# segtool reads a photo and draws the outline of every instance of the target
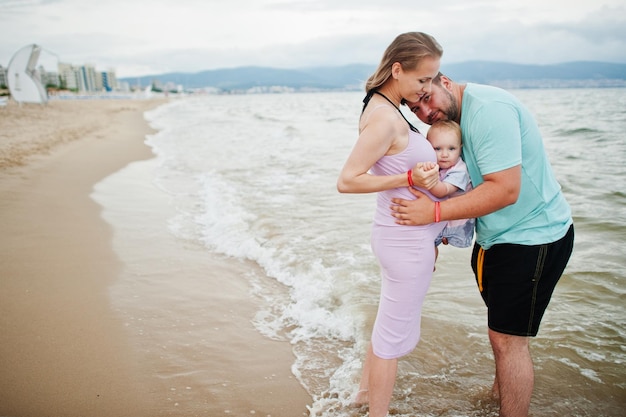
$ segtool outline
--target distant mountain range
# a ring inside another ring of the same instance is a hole
[[[376,65],[353,64],[336,67],[315,67],[295,69],[283,69],[253,66],[210,70],[193,73],[169,73],[121,79],[131,85],[152,86],[180,85],[185,89],[212,89],[225,92],[268,91],[283,89],[301,91],[334,90],[361,90],[365,80],[373,73]],[[626,87],[626,64],[599,62],[572,62],[550,65],[528,65],[499,62],[477,61],[441,65],[442,72],[459,82],[471,82],[495,85],[508,88],[603,87]]]

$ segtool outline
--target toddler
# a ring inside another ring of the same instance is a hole
[[[438,198],[451,197],[470,191],[472,187],[466,165],[461,158],[462,138],[460,126],[456,122],[449,120],[439,120],[432,125],[427,134],[427,139],[435,150],[439,167],[439,180],[436,186],[428,190]],[[435,240],[436,248],[440,243],[450,244],[456,247],[468,247],[472,244],[474,233],[474,219],[451,220]]]

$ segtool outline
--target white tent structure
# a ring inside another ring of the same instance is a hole
[[[9,63],[7,72],[8,84],[11,95],[18,103],[26,102],[31,103],[43,103],[47,102],[47,94],[39,78],[36,73],[36,66],[41,50],[40,46],[33,44],[24,47],[16,52]]]

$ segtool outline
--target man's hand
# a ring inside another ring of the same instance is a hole
[[[392,211],[392,216],[396,218],[396,223],[403,225],[424,225],[434,222],[434,202],[423,193],[411,187],[409,187],[410,192],[416,196],[416,200],[408,200],[396,198],[391,200],[395,204],[390,207]]]

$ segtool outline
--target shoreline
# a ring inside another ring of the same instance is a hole
[[[193,262],[204,258],[203,263],[194,265],[197,275],[216,270],[231,276],[236,285],[219,287],[225,294],[207,296],[214,319],[222,320],[219,311],[230,311],[237,324],[247,326],[242,335],[240,350],[228,349],[229,335],[243,333],[241,329],[224,330],[223,350],[212,355],[211,372],[232,380],[236,389],[220,388],[206,394],[207,403],[167,410],[158,406],[159,399],[168,397],[165,384],[158,377],[158,364],[141,350],[128,328],[128,318],[113,309],[110,293],[112,287],[125,290],[120,281],[128,267],[112,243],[119,231],[102,219],[104,208],[90,197],[96,184],[134,162],[155,158],[144,140],[152,131],[143,117],[144,112],[166,102],[162,100],[52,101],[45,105],[6,106],[0,110],[0,224],[4,233],[0,245],[0,328],[5,340],[0,346],[0,415],[13,416],[61,415],[66,416],[116,416],[195,415],[202,411],[252,410],[260,406],[274,417],[304,415],[310,399],[297,380],[289,375],[293,354],[288,343],[272,341],[259,334],[248,321],[253,307],[242,304],[250,297],[243,278],[237,279],[238,267],[231,260],[208,256],[200,251],[185,251]],[[259,383],[253,376],[268,375],[279,374],[273,381]],[[159,273],[157,265],[141,264],[146,273]],[[233,311],[232,300],[239,300],[241,306]],[[170,255],[158,251],[153,257]],[[148,253],[152,248],[136,248]]]

